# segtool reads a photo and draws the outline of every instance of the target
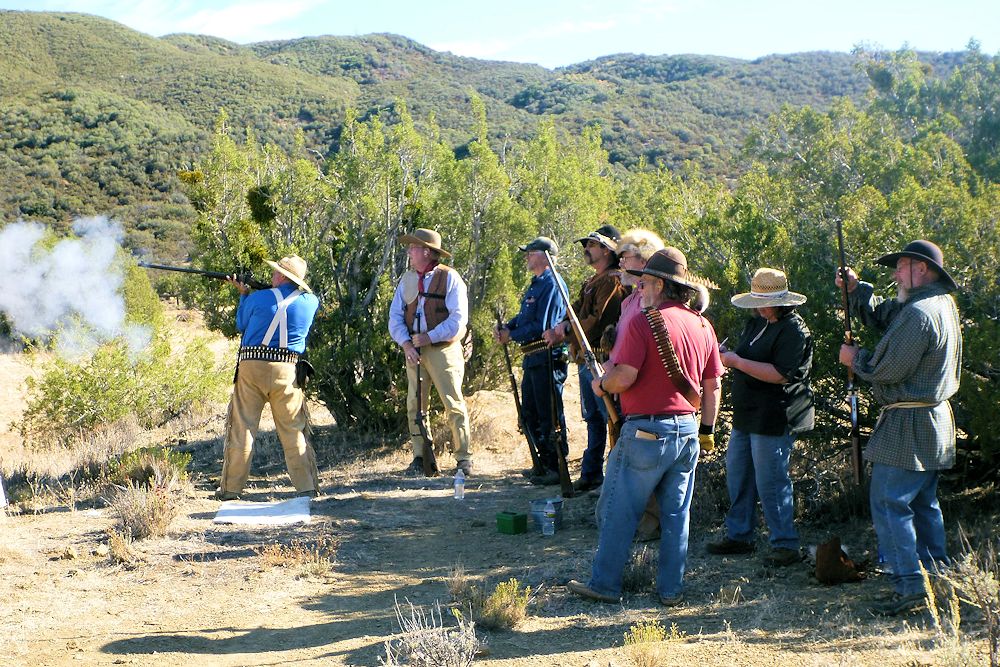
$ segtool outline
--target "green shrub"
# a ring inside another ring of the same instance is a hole
[[[161,333],[138,358],[132,358],[126,343],[119,339],[100,347],[91,358],[76,362],[57,357],[45,364],[40,377],[28,379],[28,405],[17,427],[26,440],[37,446],[49,444],[68,444],[74,437],[91,432],[98,427],[114,423],[130,415],[135,415],[142,427],[153,427],[203,402],[221,397],[228,382],[228,371],[210,367],[207,371],[205,360],[213,358],[204,339],[196,339],[174,355],[165,336]]]
[[[188,478],[187,468],[193,458],[191,454],[176,451],[162,447],[147,447],[124,453],[121,458],[109,464],[108,479],[112,484],[125,485],[129,483],[147,488],[162,486],[171,486]]]
[[[504,582],[499,583],[491,593],[485,598],[479,617],[479,624],[484,628],[505,630],[512,629],[522,622],[526,616],[526,609],[531,597],[531,587],[522,587],[516,578],[512,578]]]

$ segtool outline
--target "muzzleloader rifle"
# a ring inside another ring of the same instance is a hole
[[[556,279],[556,284],[567,310],[567,314],[573,331],[579,343],[584,358],[584,362],[591,374],[595,378],[603,377],[604,373],[603,367],[596,357],[579,320],[574,310],[568,293],[562,281],[554,263],[548,251],[543,251],[549,268]],[[613,432],[617,430],[620,419],[618,412],[610,394],[605,393],[603,398],[607,411],[610,427]]]
[[[552,443],[556,450],[561,493],[564,498],[574,497],[575,493],[566,458],[569,449],[567,434],[564,425],[564,417],[560,408],[561,398],[557,392],[554,374],[554,363],[551,352],[547,351],[548,380],[550,389],[550,414]]]
[[[228,274],[221,272],[209,271],[184,267],[138,262],[138,266],[144,268],[200,275],[206,277],[223,280],[227,280],[234,275],[237,281],[243,283],[256,290],[271,289],[272,285],[255,279],[246,272],[235,272]]]
[[[427,413],[423,406],[422,383],[422,371],[421,362],[419,358],[416,365],[416,393],[417,407],[415,419],[417,429],[424,442],[423,448],[422,467],[424,475],[428,477],[434,477],[439,475],[439,470],[434,449],[434,444],[425,423]],[[414,323],[414,332],[419,332],[419,313],[416,313]],[[415,348],[419,357],[421,353],[419,348]]]
[[[862,485],[864,474],[859,422],[858,395],[854,380],[854,373],[852,368],[848,368],[847,375],[847,398],[850,410],[851,428],[850,432],[851,448],[851,462],[853,479],[856,485]],[[843,236],[842,222],[839,217],[836,219],[839,251],[839,269],[842,285],[842,305],[844,313],[844,342],[848,345],[854,345],[850,316],[848,288],[848,279]]]
[[[532,462],[532,470],[534,474],[539,475],[545,471],[541,462],[536,441],[534,435],[524,422],[521,402],[516,378],[514,373],[508,345],[504,342],[503,347],[505,361],[517,414],[518,428],[526,438]],[[496,307],[495,312],[498,331],[504,327],[500,309]]]

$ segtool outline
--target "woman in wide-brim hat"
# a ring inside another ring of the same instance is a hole
[[[813,346],[809,328],[794,309],[807,301],[804,295],[790,291],[786,275],[778,269],[761,268],[753,276],[750,292],[732,297],[733,305],[753,311],[733,351],[722,350],[722,363],[731,369],[730,384],[733,407],[733,426],[727,449],[726,468],[731,507],[725,519],[726,537],[722,541],[708,544],[707,550],[714,554],[748,554],[754,550],[757,498],[760,503],[769,532],[770,551],[764,560],[771,566],[790,565],[800,560],[798,534],[795,527],[792,485],[788,472],[790,454],[796,434],[810,430],[814,422],[813,396],[809,383]]]

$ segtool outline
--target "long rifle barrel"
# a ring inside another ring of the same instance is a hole
[[[516,379],[508,347],[506,343],[502,345],[507,369],[518,419],[518,427],[524,436],[527,442],[532,462],[532,469],[535,474],[542,474],[544,470],[533,434],[524,422],[521,402]],[[496,307],[495,312],[498,332],[504,326],[500,309]]]
[[[566,306],[567,313],[571,326],[583,352],[584,361],[593,377],[598,378],[604,375],[603,367],[596,357],[579,320],[573,308],[567,289],[559,279],[559,274],[548,251],[543,251],[549,268],[552,272],[559,292]],[[611,424],[617,424],[620,418],[611,396],[605,392],[603,398]]]
[[[255,279],[244,273],[227,274],[222,272],[217,272],[191,268],[149,263],[145,262],[138,262],[138,266],[145,268],[168,271],[200,275],[211,278],[223,280],[229,279],[230,275],[235,275],[238,281],[244,283],[252,288],[257,290],[266,289],[270,289],[271,285]]]
[[[852,474],[855,484],[862,485],[864,472],[861,447],[857,389],[854,383],[854,373],[852,368],[848,368],[846,390],[850,408],[851,424],[851,458]],[[844,343],[850,345],[854,343],[850,317],[847,267],[844,246],[842,221],[837,217],[837,227],[839,258],[839,269],[842,286],[841,295],[844,314]]]

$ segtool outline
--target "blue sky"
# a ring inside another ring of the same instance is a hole
[[[176,32],[207,34],[242,43],[317,35],[361,35],[379,31],[402,34],[434,49],[477,58],[537,63],[552,68],[615,53],[675,54],[688,53],[720,55],[751,59],[769,54],[814,50],[849,51],[858,44],[896,50],[905,44],[919,50],[947,51],[962,50],[971,38],[977,39],[988,55],[1000,52],[1000,0],[843,0],[820,2],[805,0],[540,0],[504,0],[489,2],[469,0],[0,0],[0,9],[83,12],[106,17],[155,36]]]

